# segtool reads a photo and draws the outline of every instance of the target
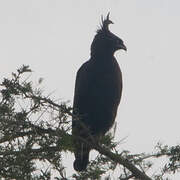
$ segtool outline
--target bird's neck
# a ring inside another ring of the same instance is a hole
[[[91,59],[98,61],[107,61],[105,60],[109,61],[114,60],[114,52],[109,52],[111,51],[108,52],[105,51],[101,52],[91,53]]]

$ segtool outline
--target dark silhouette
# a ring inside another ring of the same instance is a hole
[[[74,109],[74,116],[78,115],[79,119],[74,117],[72,123],[72,131],[74,138],[74,151],[76,160],[74,162],[74,169],[77,171],[82,171],[86,169],[89,159],[89,153],[92,148],[78,139],[78,136],[88,141],[89,137],[92,136],[98,140],[101,136],[105,134],[112,126],[114,122],[116,115],[118,106],[120,102],[122,90],[122,76],[121,71],[117,62],[114,56],[115,51],[121,49],[127,50],[126,47],[121,39],[109,31],[108,25],[113,23],[109,18],[109,13],[106,18],[107,19],[102,20],[102,24],[100,28],[97,32],[91,45],[91,56],[90,60],[84,63],[80,68],[77,73],[75,89],[73,111]]]

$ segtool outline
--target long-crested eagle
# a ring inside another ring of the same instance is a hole
[[[80,117],[78,118],[73,117],[72,124],[72,132],[73,136],[75,160],[74,163],[74,169],[77,171],[81,171],[85,170],[88,164],[89,160],[89,153],[92,148],[77,137],[80,137],[88,141],[89,134],[97,139],[106,133],[112,126],[115,120],[116,115],[118,106],[120,102],[122,91],[122,74],[119,66],[117,61],[114,56],[115,51],[122,49],[126,51],[126,47],[121,39],[115,35],[109,30],[108,26],[113,23],[109,18],[109,12],[107,16],[104,20],[102,17],[102,23],[95,36],[91,45],[91,55],[90,59],[81,66],[77,73],[75,87],[73,110],[74,115]]]

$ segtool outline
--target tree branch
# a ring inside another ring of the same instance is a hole
[[[120,156],[122,155],[116,154],[114,153],[109,151],[106,147],[103,147],[97,144],[95,146],[94,144],[94,149],[95,149],[100,153],[108,157],[115,162],[120,164],[122,165],[132,172],[135,177],[140,179],[141,180],[152,180],[151,178],[146,175],[146,174],[142,172],[132,164],[127,160],[129,159],[124,159],[124,158]]]

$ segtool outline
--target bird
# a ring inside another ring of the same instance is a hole
[[[96,138],[97,141],[110,130],[114,123],[121,97],[122,93],[122,75],[121,70],[117,61],[113,54],[117,51],[121,49],[127,51],[127,49],[122,39],[121,39],[109,30],[109,25],[114,23],[109,19],[110,12],[106,17],[101,16],[101,23],[92,42],[90,52],[90,59],[83,64],[79,69],[76,76],[73,107],[72,130],[74,150],[75,160],[73,165],[75,170],[79,172],[81,171],[85,171],[89,162],[89,153],[93,148],[83,141],[78,138],[83,138],[86,142],[90,136]]]

